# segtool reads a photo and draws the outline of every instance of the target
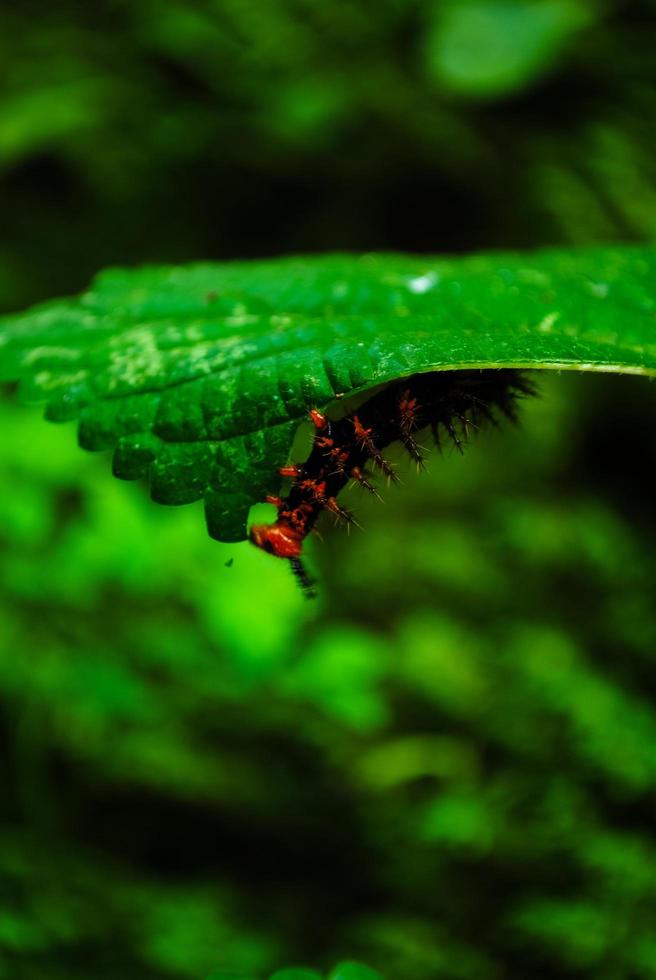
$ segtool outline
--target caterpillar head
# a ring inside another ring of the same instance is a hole
[[[298,558],[302,550],[302,535],[287,524],[281,521],[266,525],[255,525],[251,527],[249,535],[252,543],[259,548],[277,557],[291,559]]]

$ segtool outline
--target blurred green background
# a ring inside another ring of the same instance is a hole
[[[0,980],[201,980],[222,967],[256,979],[285,964],[308,963],[322,970],[343,957],[365,960],[391,980],[491,980],[564,977],[627,980],[656,977],[656,528],[653,500],[656,392],[644,379],[543,375],[542,397],[525,405],[522,428],[485,433],[462,457],[446,451],[419,479],[406,464],[403,488],[385,492],[386,504],[351,496],[366,531],[348,536],[328,524],[310,554],[323,586],[319,603],[305,603],[285,566],[248,546],[210,542],[198,506],[167,510],[150,503],[144,486],[113,481],[106,458],[80,453],[73,428],[48,425],[4,391],[0,409]],[[656,4],[651,0],[347,0],[138,0],[90,3],[23,1],[0,12],[0,308],[8,310],[81,288],[102,265],[351,249],[401,249],[431,252],[653,238],[656,231]]]

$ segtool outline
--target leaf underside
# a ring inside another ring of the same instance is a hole
[[[164,504],[181,504],[204,498],[209,534],[222,541],[243,540],[249,507],[280,487],[276,469],[287,461],[297,427],[309,408],[418,371],[508,367],[572,369],[656,374],[656,246],[616,246],[579,250],[548,250],[531,254],[491,254],[455,259],[393,255],[339,255],[169,267],[106,270],[80,298],[52,301],[0,320],[0,380],[19,381],[23,400],[46,403],[46,417],[55,421],[79,419],[79,444],[90,450],[114,449],[113,470],[122,479],[149,476],[152,498]]]

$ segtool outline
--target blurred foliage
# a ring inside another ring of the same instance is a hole
[[[337,965],[330,973],[326,980],[384,980],[379,973],[362,964],[351,961],[346,961]],[[299,967],[295,968],[285,968],[275,971],[268,980],[322,980],[322,976],[314,970]],[[206,980],[253,980],[253,977],[220,970],[212,973]]]
[[[101,0],[91,6],[79,0],[24,0],[0,12],[0,168],[4,235],[0,244],[0,291],[4,308],[19,308],[38,298],[83,288],[97,269],[115,263],[240,257],[334,248],[442,251],[648,237],[656,233],[656,165],[653,152],[653,121],[656,110],[653,0],[379,0],[374,10],[363,0],[337,0],[325,5],[306,0]]]
[[[206,539],[196,505],[176,511],[152,507],[141,485],[110,481],[104,459],[79,454],[71,427],[52,428],[8,398],[0,406],[0,978],[6,980],[199,980],[230,971],[259,979],[286,964],[309,964],[319,976],[347,957],[368,963],[388,980],[645,980],[656,977],[656,646],[653,387],[638,379],[543,377],[544,397],[527,405],[522,429],[487,434],[464,455],[431,459],[430,473],[386,493],[386,503],[353,500],[367,531],[349,538],[328,526],[312,551],[325,585],[319,605],[305,604],[282,564],[243,545],[220,545]],[[83,288],[98,268],[114,263],[216,259],[345,248],[438,251],[652,238],[656,227],[654,0],[393,0],[314,3],[307,0],[105,0],[100,3],[23,1],[0,10],[0,306],[7,310]]]
[[[521,91],[539,80],[566,54],[582,28],[596,22],[598,5],[574,0],[509,0],[447,0],[441,4],[434,4],[434,19],[427,46],[428,62],[439,86],[472,98],[485,100]]]
[[[5,775],[2,804],[0,945],[8,978],[79,977],[199,978],[227,968],[259,978],[285,961],[326,966],[348,951],[394,980],[525,976],[656,977],[656,843],[652,804],[656,788],[655,527],[646,488],[655,448],[647,446],[654,391],[645,380],[540,376],[543,397],[526,405],[522,429],[486,433],[466,453],[432,457],[429,474],[403,473],[405,487],[387,491],[385,505],[352,496],[366,530],[349,537],[327,525],[313,552],[327,586],[319,607],[304,600],[284,565],[245,544],[221,545],[206,539],[194,505],[176,511],[152,507],[143,487],[110,481],[103,458],[79,454],[71,427],[45,427],[36,414],[7,402],[2,407],[0,673]],[[603,481],[607,440],[615,447],[619,485]]]

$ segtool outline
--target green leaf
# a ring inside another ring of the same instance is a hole
[[[278,467],[287,461],[296,430],[309,408],[398,377],[428,370],[501,367],[558,368],[656,374],[656,247],[621,246],[574,251],[550,250],[528,255],[500,253],[453,259],[391,255],[333,256],[106,271],[77,299],[52,301],[0,321],[0,378],[19,381],[24,400],[47,402],[46,417],[58,421],[79,418],[79,444],[90,450],[114,449],[113,473],[128,480],[148,475],[153,499],[177,505],[204,498],[209,533],[219,540],[236,541],[244,538],[249,506],[279,489]]]

